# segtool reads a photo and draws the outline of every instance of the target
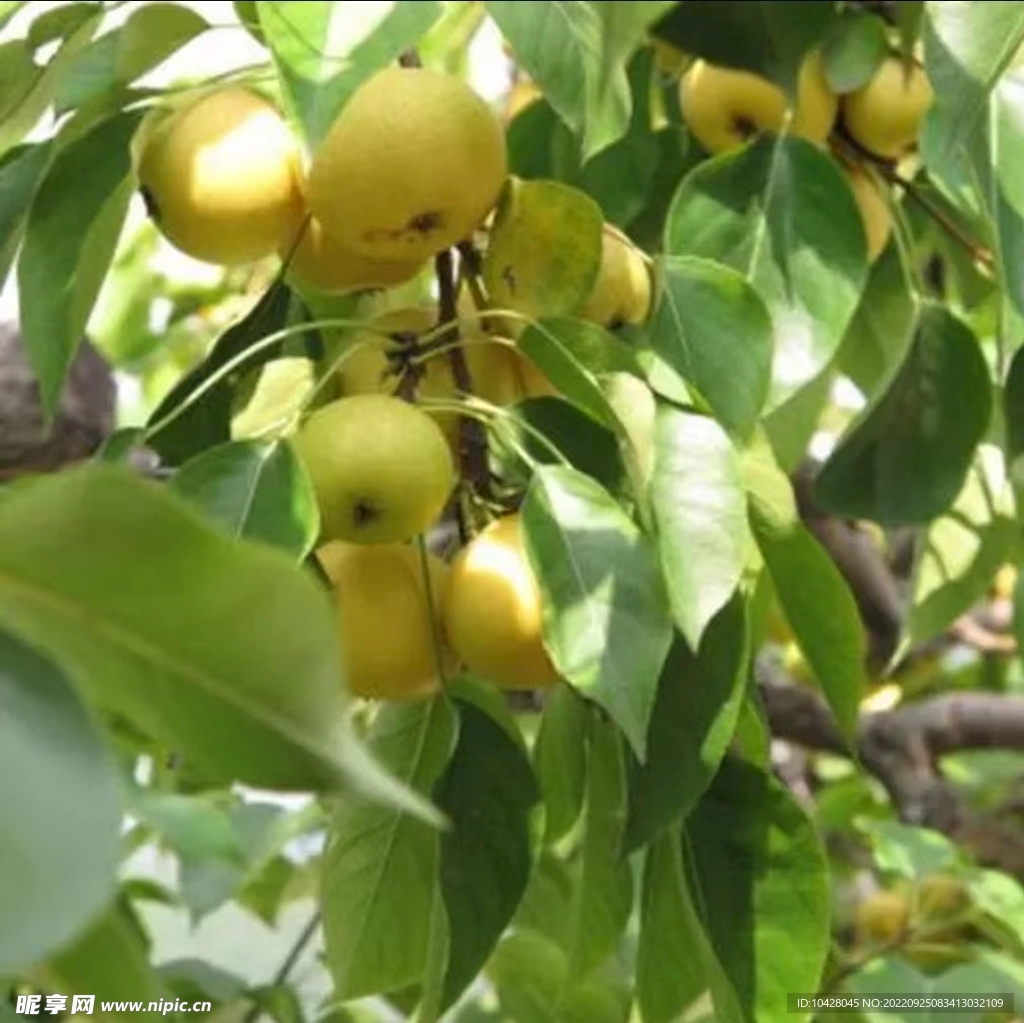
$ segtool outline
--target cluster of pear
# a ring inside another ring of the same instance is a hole
[[[902,883],[891,888],[878,890],[856,905],[854,916],[854,933],[857,944],[862,948],[889,949],[900,948],[907,958],[923,969],[943,968],[960,959],[965,934],[970,930],[967,918],[971,905],[970,892],[963,880],[952,874],[940,871],[926,875],[915,883]]]
[[[923,66],[894,54],[885,58],[865,85],[840,97],[831,88],[825,74],[821,52],[812,50],[804,59],[797,82],[796,100],[792,107],[784,91],[760,75],[696,60],[680,79],[680,102],[684,118],[693,136],[712,154],[736,149],[757,133],[787,130],[818,145],[826,145],[838,124],[869,159],[851,160],[848,151],[833,153],[845,171],[864,224],[869,258],[873,261],[884,250],[892,230],[891,212],[881,183],[870,162],[897,162],[915,149],[922,121],[933,100],[932,88]]]
[[[239,87],[214,88],[146,120],[134,147],[140,187],[156,224],[174,245],[198,259],[223,264],[249,262],[278,252],[297,286],[326,293],[395,287],[416,277],[435,256],[481,233],[502,197],[513,191],[501,118],[462,80],[433,70],[393,66],[369,78],[348,101],[309,159],[279,111],[265,98]],[[448,354],[419,344],[442,318],[434,305],[395,309],[346,336],[346,357],[336,372],[341,396],[311,412],[292,439],[316,492],[323,540],[316,556],[334,591],[342,650],[351,692],[367,698],[404,699],[425,696],[458,667],[506,688],[536,688],[552,684],[559,678],[543,645],[541,592],[529,562],[518,514],[503,514],[484,528],[447,564],[415,541],[441,518],[459,482],[460,401],[465,397]],[[516,326],[493,316],[485,322],[512,337],[491,337],[473,305],[458,334],[473,396],[495,407],[554,392],[552,385],[515,344]],[[625,236],[606,225],[592,284],[574,314],[607,325],[645,319],[651,306],[651,282],[644,259]],[[528,315],[539,315],[525,296],[511,293],[482,298]],[[531,271],[517,264],[504,269],[523,278]],[[419,350],[415,366],[406,356]]]

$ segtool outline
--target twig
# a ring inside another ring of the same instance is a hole
[[[438,338],[441,343],[451,345],[448,356],[456,388],[464,395],[472,394],[472,380],[463,348],[458,343],[458,315],[456,299],[454,265],[451,250],[445,250],[434,259],[439,291],[439,325],[449,325]],[[463,414],[459,421],[459,452],[461,473],[479,494],[486,496],[490,493],[490,474],[486,433],[481,423]]]
[[[298,937],[276,974],[271,984],[271,988],[276,988],[285,983],[303,953],[315,935],[321,923],[321,913],[318,909]],[[257,1023],[263,1007],[257,1000],[243,1019],[243,1023]]]

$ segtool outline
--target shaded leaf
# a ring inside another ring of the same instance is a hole
[[[569,963],[571,975],[585,977],[613,953],[626,927],[633,904],[632,871],[622,852],[622,842],[626,813],[626,771],[620,734],[610,722],[591,713],[588,727],[587,774],[577,881],[571,908],[572,922],[569,940]]]
[[[148,425],[151,445],[167,463],[178,464],[208,448],[231,440],[232,390],[244,371],[269,361],[279,354],[281,345],[266,345],[255,351],[232,371],[227,378],[211,382],[230,363],[285,327],[291,306],[291,292],[280,281],[276,281],[245,316],[220,336],[206,359],[180,380],[151,414]]]
[[[832,20],[835,5],[823,0],[802,3],[799,16],[794,17],[790,7],[767,0],[703,0],[698,4],[680,3],[656,27],[656,34],[687,52],[725,66],[743,68],[759,73],[794,93],[800,64],[805,53],[822,40]]]
[[[750,541],[741,461],[727,436],[714,420],[662,405],[657,415],[655,464],[651,487],[652,503],[663,572],[675,620],[692,649],[698,648],[706,626],[729,600],[739,584],[745,565]]]
[[[822,47],[823,67],[826,79],[831,89],[839,94],[852,92],[867,84],[890,50],[885,23],[881,17],[865,11],[847,8],[832,25]]]
[[[673,830],[654,841],[647,852],[644,866],[636,976],[637,996],[644,1023],[674,1023],[708,987],[702,959],[692,937],[692,929],[701,929],[690,899],[680,851],[678,830]]]
[[[816,498],[823,508],[848,518],[867,518],[883,524],[925,523],[947,509],[961,489],[976,447],[988,427],[992,409],[992,390],[987,366],[972,331],[943,307],[927,306],[921,310],[916,337],[903,364],[886,390],[867,408],[844,435],[816,478]]]
[[[671,642],[672,626],[655,554],[644,536],[615,501],[595,482],[572,469],[551,466],[538,469],[522,508],[529,557],[543,594],[545,642],[560,674],[588,697],[603,706],[617,723],[641,759],[645,756],[647,728],[661,670]]]
[[[820,374],[834,356],[854,314],[867,277],[866,242],[858,208],[839,165],[817,147],[801,138],[766,136],[740,150],[704,161],[685,177],[674,199],[664,231],[667,252],[718,259],[745,275],[768,306],[774,329],[774,358],[769,409],[773,408]]]
[[[69,940],[88,923],[113,894],[120,855],[120,784],[115,764],[65,676],[56,666],[8,634],[0,632],[0,803],[5,821],[0,849],[0,860],[5,864],[0,895],[0,973],[13,974]]]
[[[586,703],[572,686],[557,686],[546,698],[540,726],[533,753],[534,768],[542,791],[546,814],[546,842],[553,842],[564,836],[578,819],[584,803],[586,779],[586,732],[588,715]]]
[[[209,526],[165,490],[116,465],[96,463],[15,486],[0,503],[0,620],[66,665],[91,698],[182,753],[212,779],[303,790],[336,784],[343,774],[367,792],[408,802],[409,796],[375,765],[348,729],[333,615],[322,589],[282,554],[257,545],[240,544]]]
[[[992,447],[983,446],[948,514],[932,523],[922,539],[913,581],[911,602],[905,628],[905,643],[917,646],[940,634],[985,595],[1000,565],[1010,560],[1017,538],[1018,528],[1013,501],[1009,494],[1000,451]]]
[[[812,824],[780,781],[746,762],[727,758],[711,787],[686,822],[686,845],[694,895],[716,955],[736,994],[741,1012],[737,1018],[752,1023],[771,1023],[788,1019],[787,993],[817,991],[829,945],[831,896],[825,850]]]
[[[645,764],[632,761],[629,782],[629,814],[625,837],[626,850],[632,852],[687,816],[711,783],[732,740],[744,698],[751,657],[751,649],[743,598],[737,596],[712,621],[695,656],[682,639],[677,638],[664,667],[648,734],[648,756]]]
[[[82,335],[113,252],[127,206],[131,163],[128,145],[142,115],[130,112],[107,120],[57,153],[37,191],[28,214],[24,243],[18,265],[19,305],[25,346],[37,378],[45,408],[51,414],[57,406],[67,371]]]
[[[452,823],[441,837],[440,883],[448,920],[450,938],[448,965],[444,980],[443,1006],[450,1006],[479,973],[517,909],[528,882],[532,861],[530,817],[540,795],[528,758],[503,727],[471,702],[459,700],[459,740],[454,754],[434,792],[436,802]]]
[[[573,0],[550,3],[533,0],[487,0],[485,7],[514,52],[516,60],[538,84],[559,116],[581,140],[581,154],[584,161],[621,138],[628,128],[631,110],[629,85],[622,59],[613,50],[605,51],[602,18],[592,5]]]
[[[743,440],[749,436],[761,412],[768,394],[772,355],[772,329],[770,317],[761,298],[740,273],[713,261],[675,255],[661,260],[661,280],[655,313],[646,328],[647,339],[663,368],[680,377],[685,386],[694,388],[723,427]],[[651,379],[652,387],[665,393],[656,375]]]
[[[347,800],[341,804],[331,828],[331,841],[324,868],[323,908],[327,958],[338,996],[344,1000],[390,991],[419,979],[426,965],[439,850],[438,831],[398,810]],[[405,783],[427,796],[445,768],[456,738],[455,712],[443,697],[430,701],[382,706],[368,735],[368,745],[379,761]]]
[[[27,213],[38,185],[47,168],[52,149],[51,143],[44,142],[15,147],[0,160],[0,290],[4,285],[17,248],[21,242]]]
[[[762,448],[751,452],[745,463],[752,530],[786,618],[813,673],[818,680],[842,728],[852,736],[857,719],[864,682],[865,637],[856,602],[834,562],[800,521],[790,481],[778,468],[771,456]]]
[[[236,537],[257,540],[279,547],[301,559],[311,551],[319,532],[319,524],[312,484],[291,447],[285,443],[262,445],[252,442],[234,442],[210,449],[187,462],[173,477],[171,485],[174,490]]]

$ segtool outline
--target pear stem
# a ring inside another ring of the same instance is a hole
[[[435,256],[435,268],[439,293],[439,330],[443,328],[437,340],[442,344],[453,344],[448,354],[453,379],[458,390],[465,395],[472,394],[472,381],[464,351],[458,344],[459,333],[455,283],[455,271],[452,251],[448,249]],[[490,493],[490,475],[486,434],[479,422],[464,416],[459,421],[459,456],[461,473],[479,494],[486,496]]]

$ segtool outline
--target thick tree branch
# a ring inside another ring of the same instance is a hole
[[[823,699],[812,689],[788,682],[777,667],[762,658],[757,665],[758,684],[773,736],[808,749],[855,757],[884,785],[904,822],[939,830],[967,847],[982,864],[996,866],[1024,879],[1024,834],[993,815],[976,812],[941,774],[937,758],[961,750],[1003,748],[1024,750],[1024,698],[981,692],[946,694],[891,710],[863,715],[857,730],[855,749],[850,750]]]

